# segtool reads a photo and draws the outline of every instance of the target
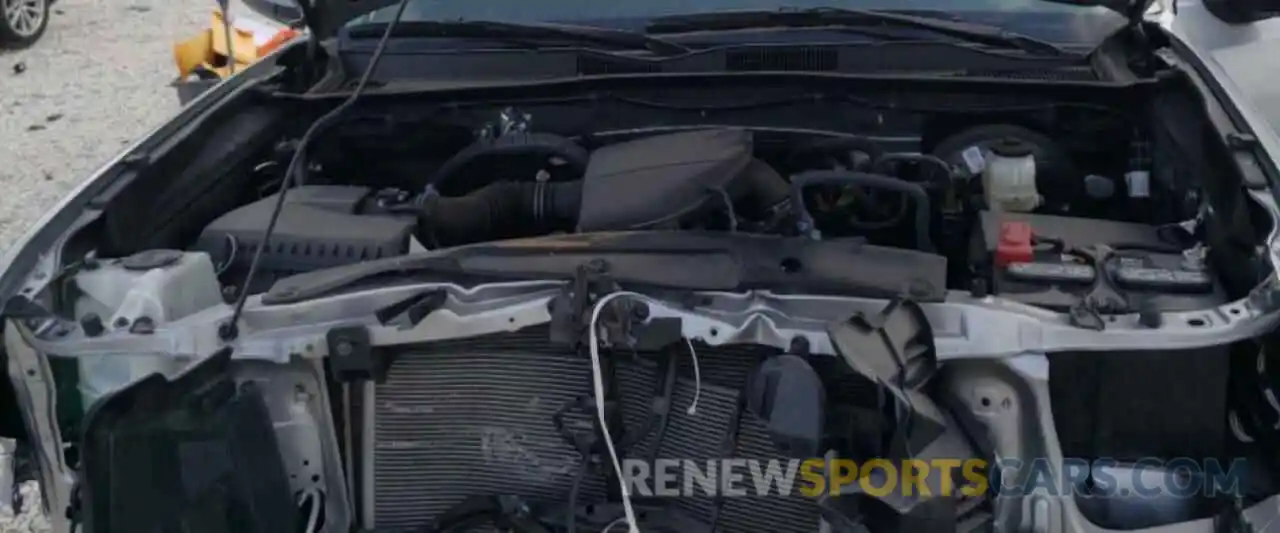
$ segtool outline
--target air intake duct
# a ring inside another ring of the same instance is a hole
[[[480,241],[529,235],[543,234],[560,229],[571,229],[576,221],[582,202],[582,181],[553,183],[496,182],[464,196],[453,197],[429,196],[421,203],[419,232],[426,242],[439,246],[448,246]]]
[[[582,180],[546,183],[497,182],[461,196],[428,195],[422,203],[419,215],[424,241],[439,246],[543,234],[555,231],[603,231],[681,229],[711,211],[724,210],[749,218],[762,218],[782,202],[788,201],[790,191],[787,181],[767,164],[753,157],[753,138],[750,131],[724,128],[657,135],[605,146],[592,152]]]

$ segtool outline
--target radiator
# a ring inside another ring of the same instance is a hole
[[[419,528],[467,497],[477,495],[516,494],[535,500],[564,502],[579,468],[580,458],[555,429],[551,417],[564,405],[591,392],[590,360],[550,344],[544,327],[524,331],[430,344],[399,352],[385,382],[372,387],[371,431],[359,447],[371,456],[374,523],[379,529]],[[760,459],[779,458],[759,420],[738,408],[740,389],[753,367],[774,350],[756,346],[701,348],[698,353],[703,384],[695,415],[685,414],[695,394],[688,354],[679,354],[680,370],[667,429],[659,441],[655,432],[627,451],[628,456],[689,459],[717,459],[731,456]],[[679,498],[673,503],[708,524],[716,516],[717,530],[734,533],[816,531],[819,513],[812,501],[798,497],[774,497],[759,498]],[[613,356],[626,428],[639,428],[649,416],[649,407],[659,375],[652,354],[622,354]],[[582,485],[579,504],[605,501],[606,492],[602,477],[592,474]],[[736,416],[739,424],[736,442],[729,437]],[[589,423],[590,414],[583,414],[581,423]]]

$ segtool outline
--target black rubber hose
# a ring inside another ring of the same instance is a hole
[[[496,138],[478,140],[452,156],[430,177],[425,185],[443,190],[449,190],[451,181],[468,165],[485,157],[531,156],[547,159],[558,158],[578,175],[585,171],[589,157],[589,152],[571,140],[556,134],[513,132]]]
[[[571,227],[576,222],[582,202],[582,181],[553,183],[532,183],[496,182],[464,196],[455,197],[427,196],[419,210],[420,229],[428,236],[428,240],[437,245],[453,245],[497,239],[508,236],[550,231],[562,226]]]
[[[462,196],[426,195],[419,207],[420,230],[426,242],[434,246],[448,246],[521,235],[543,233],[560,228],[569,229],[576,225],[583,201],[583,186],[581,180],[567,182],[537,183],[498,181]],[[771,166],[759,160],[752,160],[740,174],[728,183],[726,189],[732,203],[742,202],[748,214],[754,217],[765,216],[790,198],[788,182]]]
[[[807,186],[829,184],[843,184],[891,190],[903,193],[915,201],[915,228],[917,249],[929,252],[935,251],[930,235],[930,200],[924,188],[917,184],[903,181],[895,177],[883,175],[849,171],[829,170],[806,171],[793,176],[791,182],[791,200],[799,218],[798,225],[802,234],[807,234],[814,229],[814,221],[804,202],[803,191]]]
[[[919,164],[923,163],[931,165],[941,170],[941,174],[933,174],[926,171],[926,175],[935,179],[929,185],[944,193],[950,191],[954,183],[953,173],[950,165],[938,157],[926,154],[906,153],[883,153],[871,166],[871,172],[877,174],[890,175],[897,163],[905,162]],[[898,207],[893,215],[884,220],[870,222],[858,220],[855,227],[864,230],[875,231],[898,226],[907,215],[910,198],[900,194]]]
[[[954,182],[952,167],[941,159],[933,155],[909,153],[889,153],[881,156],[873,165],[871,171],[877,174],[888,174],[895,164],[902,162],[931,165],[941,171],[937,173],[927,173],[929,177],[933,178],[933,184],[937,186],[939,190],[944,191],[950,188]]]

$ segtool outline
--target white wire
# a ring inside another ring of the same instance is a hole
[[[314,489],[310,489],[300,495],[299,501],[299,505],[305,502],[310,497],[312,504],[306,526],[304,530],[305,533],[318,533],[318,527],[319,523],[321,506],[320,501],[320,497],[318,491]]]
[[[216,267],[215,271],[215,275],[221,275],[231,266],[238,253],[238,240],[232,235],[229,234],[225,236],[230,246],[230,251],[227,260],[220,266]]]
[[[605,409],[603,374],[600,361],[598,336],[596,327],[600,314],[610,301],[624,297],[630,297],[646,302],[651,300],[647,297],[638,293],[622,291],[608,294],[597,301],[592,311],[588,326],[589,353],[591,358],[593,374],[593,387],[598,420],[601,426],[607,450],[618,477],[625,516],[618,520],[625,520],[629,527],[628,533],[640,533],[632,504],[628,486],[625,480],[620,461],[610,432]],[[604,529],[602,533],[609,531],[617,521]]]
[[[701,388],[701,379],[699,362],[696,351],[691,340],[686,337],[684,339],[691,355],[694,372],[695,382],[695,388],[693,400],[685,412],[691,416],[696,415],[697,407],[700,398]]]
[[[1228,420],[1230,429],[1234,437],[1242,443],[1248,444],[1254,442],[1254,438],[1245,431],[1236,411],[1233,410],[1228,413]]]
[[[627,520],[625,516],[620,518],[616,519],[605,526],[599,533],[609,533],[614,527],[623,522]]]

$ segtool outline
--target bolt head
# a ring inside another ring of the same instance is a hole
[[[352,355],[354,352],[354,346],[348,341],[343,340],[336,343],[335,348],[336,355],[344,357]]]
[[[238,335],[238,328],[233,322],[225,322],[219,326],[218,331],[219,338],[224,341],[230,341],[235,339]]]

